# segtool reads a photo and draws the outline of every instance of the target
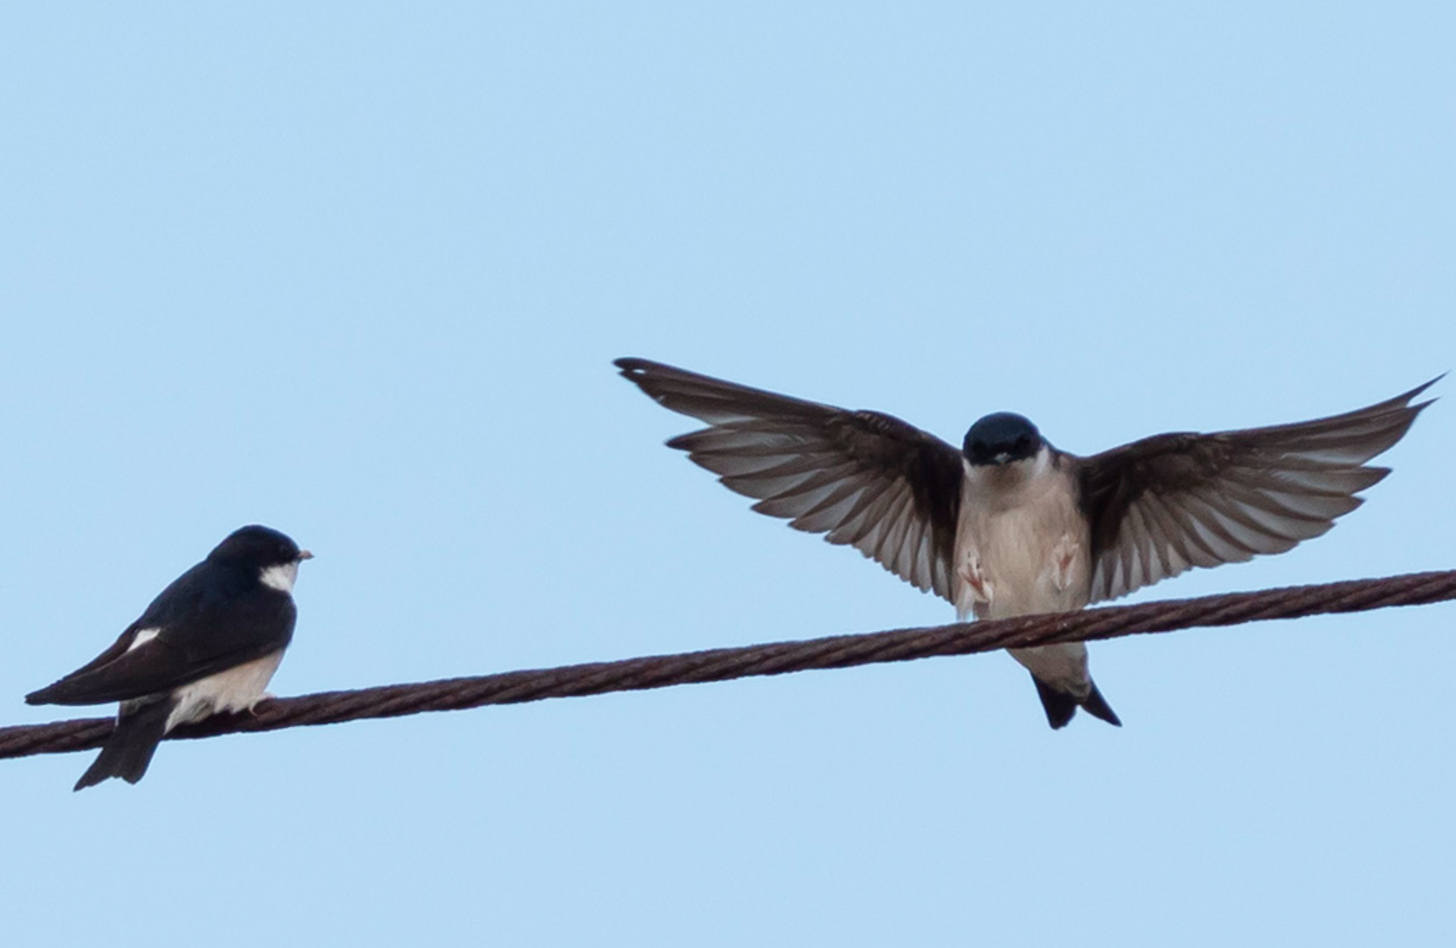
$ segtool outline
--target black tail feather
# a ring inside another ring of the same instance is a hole
[[[1075,714],[1079,705],[1092,715],[1115,726],[1121,726],[1120,720],[1102,695],[1094,683],[1088,696],[1080,701],[1074,696],[1067,692],[1059,690],[1045,683],[1033,675],[1033,680],[1047,717],[1048,722],[1053,729],[1059,729],[1067,725]]]
[[[134,785],[144,776],[155,751],[165,733],[166,721],[174,706],[174,700],[163,699],[136,706],[124,706],[118,717],[116,729],[107,741],[98,757],[78,781],[73,789],[78,790],[95,785],[111,777],[119,777]]]
[[[1053,729],[1060,729],[1069,723],[1076,711],[1078,704],[1077,699],[1069,693],[1055,689],[1034,676],[1032,676],[1047,717],[1048,722]]]
[[[1121,721],[1102,695],[1094,682],[1087,698],[1083,700],[1082,707],[1090,714],[1110,724],[1120,727]]]

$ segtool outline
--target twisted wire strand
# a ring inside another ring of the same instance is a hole
[[[174,730],[167,739],[197,739],[231,733],[269,731],[284,728],[589,695],[925,658],[1139,634],[1160,633],[1198,626],[1228,626],[1252,621],[1371,610],[1393,606],[1428,604],[1456,599],[1456,570],[1451,570],[1091,609],[1073,613],[1050,614],[784,642],[333,692],[265,700],[251,714],[219,715]],[[0,759],[100,747],[115,726],[112,718],[89,718],[38,725],[0,728]]]

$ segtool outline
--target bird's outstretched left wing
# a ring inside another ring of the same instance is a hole
[[[1078,461],[1080,504],[1091,525],[1092,602],[1113,599],[1188,569],[1249,560],[1255,555],[1279,553],[1331,529],[1335,520],[1363,503],[1356,494],[1383,479],[1390,470],[1365,463],[1397,443],[1429,401],[1410,404],[1438,378],[1400,396],[1353,412],[1301,423],[1208,434],[1177,433],[1151,437]]]

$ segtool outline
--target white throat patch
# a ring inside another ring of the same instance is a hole
[[[263,569],[260,575],[260,581],[266,586],[285,593],[291,593],[297,578],[299,563],[295,562],[275,565]]]
[[[968,459],[961,457],[966,486],[980,494],[982,502],[994,502],[998,500],[1009,500],[1027,489],[1037,490],[1044,485],[1048,476],[1052,474],[1052,455],[1049,447],[1044,443],[1034,456],[1003,464],[983,465],[972,465]]]

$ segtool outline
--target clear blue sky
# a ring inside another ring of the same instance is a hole
[[[689,427],[613,374],[612,357],[642,355],[817,400],[890,411],[957,443],[970,421],[993,409],[1025,412],[1058,447],[1085,454],[1154,432],[1289,422],[1369,404],[1456,366],[1456,11],[1448,4],[1003,5],[531,4],[10,5],[0,18],[0,587],[3,723],[56,719],[20,697],[93,657],[173,578],[241,523],[272,524],[315,551],[296,587],[301,622],[273,689],[284,694],[948,621],[952,610],[857,556],[763,518],[660,442]],[[1456,861],[1451,684],[1456,608],[1444,606],[1115,641],[1094,648],[1094,673],[1126,727],[1085,719],[1051,733],[1025,673],[1004,655],[981,656],[163,745],[145,781],[70,793],[89,753],[5,762],[1,887],[7,944],[500,944],[1153,946],[1432,943],[1447,937]],[[1150,599],[1453,566],[1456,388],[1386,457],[1397,471],[1332,533],[1282,557],[1185,576],[1144,592]]]

